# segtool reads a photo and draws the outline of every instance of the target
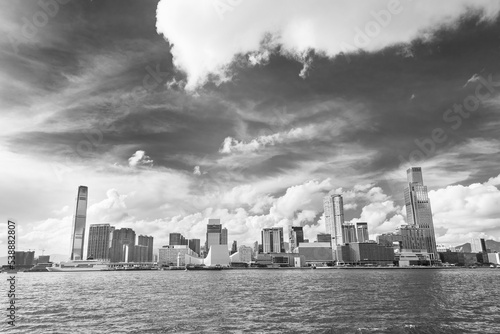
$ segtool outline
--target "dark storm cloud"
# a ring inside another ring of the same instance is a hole
[[[13,150],[56,156],[78,146],[85,134],[100,124],[105,124],[102,142],[93,151],[93,158],[106,157],[123,165],[136,150],[144,150],[154,161],[154,165],[190,171],[198,164],[216,178],[219,172],[237,172],[249,177],[263,177],[300,169],[301,163],[318,162],[316,171],[324,175],[332,172],[332,163],[349,155],[346,143],[368,153],[366,159],[350,163],[360,174],[375,170],[380,173],[396,168],[416,150],[421,150],[414,141],[430,140],[434,128],[443,128],[447,139],[435,145],[435,150],[424,158],[430,158],[476,137],[498,138],[498,130],[493,127],[479,133],[478,128],[495,119],[494,107],[482,105],[455,130],[450,127],[457,123],[443,120],[444,112],[474,93],[477,81],[463,86],[475,74],[500,80],[498,31],[499,21],[484,21],[478,12],[465,16],[453,25],[436,28],[410,43],[391,46],[376,52],[359,52],[330,58],[314,50],[308,52],[311,60],[307,77],[303,79],[297,75],[304,65],[300,61],[281,54],[279,45],[273,49],[268,61],[256,66],[248,66],[248,55],[238,55],[230,68],[233,79],[218,86],[210,82],[195,94],[172,90],[167,84],[174,78],[179,81],[185,79],[184,74],[173,68],[169,44],[156,34],[154,24],[156,2],[139,2],[87,1],[68,4],[54,20],[51,27],[61,27],[57,41],[44,48],[35,44],[21,47],[19,56],[5,55],[0,60],[12,64],[10,76],[16,76],[33,90],[52,92],[71,86],[74,90],[63,97],[73,104],[57,110],[40,124],[41,129],[20,133],[10,141]],[[235,156],[230,166],[225,166],[224,154],[218,152],[227,136],[245,144],[261,136],[286,135],[291,129],[318,128],[316,135],[264,145],[252,153],[261,156],[258,160]],[[11,103],[22,103],[22,99],[12,98]],[[466,159],[481,160],[476,154]],[[45,68],[33,70],[40,63]]]

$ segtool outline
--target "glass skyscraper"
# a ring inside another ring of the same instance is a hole
[[[84,186],[79,186],[76,204],[76,210],[74,218],[72,235],[71,240],[71,260],[83,260],[84,242],[86,222],[86,216],[88,197],[88,187]]]
[[[432,260],[438,261],[439,257],[437,252],[431,205],[428,196],[428,192],[427,188],[423,183],[422,169],[419,167],[412,167],[407,170],[408,185],[404,190],[404,196],[406,208],[408,225],[411,227],[422,229],[423,231],[421,238]]]
[[[344,223],[343,200],[342,195],[329,195],[324,198],[324,209],[326,229],[326,233],[331,235],[332,239],[332,245],[334,249],[338,245],[344,244],[343,227]]]

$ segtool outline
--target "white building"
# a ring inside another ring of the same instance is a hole
[[[238,248],[238,251],[230,256],[230,261],[233,262],[239,262],[250,263],[252,259],[253,248],[243,245]]]
[[[196,256],[196,253],[191,250],[187,245],[168,245],[163,247],[159,249],[159,253],[158,264],[163,265],[176,266],[178,262],[178,257],[180,253],[180,261],[179,265],[184,267],[185,263],[185,255]]]
[[[492,264],[500,265],[500,253],[488,253],[488,262]]]

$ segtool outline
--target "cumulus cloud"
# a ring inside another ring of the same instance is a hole
[[[131,167],[146,166],[153,166],[153,162],[154,162],[150,157],[145,154],[145,151],[139,150],[138,150],[128,159],[130,168]]]
[[[497,15],[500,5],[497,1],[490,0],[396,1],[341,1],[317,0],[313,7],[308,1],[290,0],[276,0],[271,2],[263,0],[241,1],[230,1],[222,0],[206,1],[160,0],[157,10],[157,32],[162,35],[173,45],[172,50],[175,65],[186,72],[188,77],[186,89],[193,89],[205,82],[209,73],[221,77],[227,77],[228,66],[237,54],[250,52],[249,65],[261,64],[267,57],[266,53],[254,53],[262,50],[262,40],[271,33],[274,43],[282,44],[281,53],[292,58],[302,60],[304,67],[298,75],[306,77],[308,68],[311,64],[304,53],[311,49],[317,50],[330,56],[361,49],[372,51],[380,49],[391,44],[408,42],[424,30],[438,25],[452,22],[470,8],[479,8],[485,10],[485,18],[491,18]]]

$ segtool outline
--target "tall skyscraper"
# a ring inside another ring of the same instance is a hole
[[[114,231],[113,234],[112,245],[110,250],[110,254],[111,262],[133,262],[134,258],[134,250],[136,235],[133,229],[127,228],[123,228]]]
[[[147,248],[144,262],[153,262],[153,237],[151,236],[146,236],[140,235],[138,238],[138,245],[141,246],[146,246]]]
[[[408,185],[404,190],[404,196],[406,208],[408,225],[425,230],[424,231],[423,236],[427,252],[431,255],[431,260],[436,261],[440,260],[437,252],[432,213],[427,187],[423,183],[422,169],[419,167],[412,167],[407,170]]]
[[[209,219],[207,226],[206,242],[205,244],[206,252],[208,253],[212,245],[228,245],[228,232],[226,228],[222,228],[222,226],[219,219]]]
[[[88,187],[84,186],[79,186],[76,204],[76,210],[74,218],[73,228],[71,240],[71,260],[83,260],[84,245],[84,241],[86,221],[86,216],[88,196]]]
[[[337,245],[341,245],[344,244],[343,231],[344,219],[343,204],[343,200],[341,195],[329,195],[324,198],[324,209],[326,228],[326,233],[331,235],[332,239],[332,245],[335,250]]]
[[[357,238],[358,242],[362,243],[367,242],[369,241],[368,226],[367,222],[357,222],[356,225],[357,234]]]
[[[114,228],[114,227],[109,224],[91,224],[89,230],[89,239],[87,253],[87,259],[110,260],[109,252],[110,246],[110,242]]]
[[[264,228],[261,233],[262,242],[263,248],[263,253],[281,253],[285,251],[284,247],[283,228],[281,227],[274,227],[272,228]]]
[[[299,226],[289,226],[288,232],[289,236],[289,247],[290,247],[289,251],[292,252],[295,248],[299,246],[299,243],[305,242],[304,241],[303,227]]]

